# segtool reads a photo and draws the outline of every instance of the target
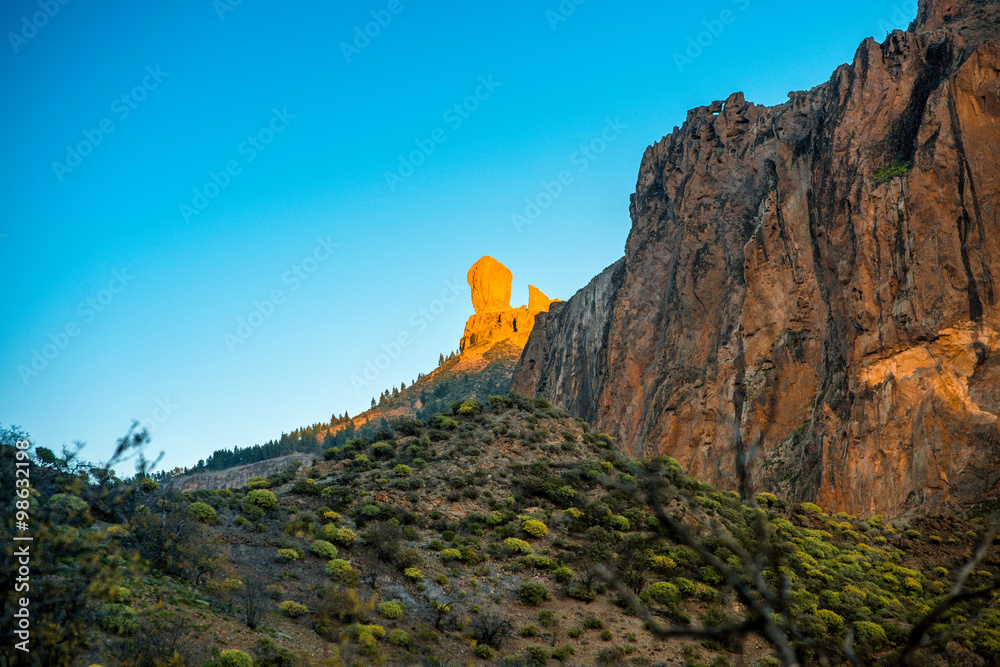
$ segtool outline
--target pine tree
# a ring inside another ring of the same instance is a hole
[[[374,396],[371,401],[371,407],[374,408],[376,407],[376,402]]]
[[[439,353],[439,358],[438,367],[442,366],[445,362],[445,359],[443,353]]]
[[[402,382],[400,388],[400,392],[405,391],[406,387],[406,386],[405,382]]]

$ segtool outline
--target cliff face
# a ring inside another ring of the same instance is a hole
[[[895,31],[882,44],[866,39],[850,64],[837,69],[829,82],[771,108],[748,104],[740,94],[691,111],[683,126],[646,150],[631,205],[632,226],[624,258],[569,301],[540,316],[512,381],[515,392],[544,395],[616,435],[631,455],[674,455],[697,477],[733,489],[739,461],[745,461],[754,488],[862,514],[977,502],[1000,491],[1000,45],[1000,2],[977,0],[922,2],[918,18],[907,32]]]

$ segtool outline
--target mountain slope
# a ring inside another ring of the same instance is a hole
[[[631,205],[632,226],[624,258],[570,300],[540,317],[514,376],[513,391],[546,397],[619,437],[625,450],[636,456],[674,455],[697,476],[729,489],[744,459],[756,488],[865,515],[969,504],[1000,491],[1000,189],[1000,4],[993,0],[934,0],[921,2],[918,19],[907,32],[895,31],[881,44],[869,38],[830,81],[770,109],[747,103],[741,93],[690,111],[685,124],[645,151]]]

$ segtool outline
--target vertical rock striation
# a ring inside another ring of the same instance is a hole
[[[754,488],[863,514],[973,503],[1000,491],[1000,44],[1000,4],[995,0],[924,0],[910,30],[862,43],[852,63],[836,69],[830,81],[775,107],[758,107],[737,94],[689,112],[685,124],[645,151],[631,205],[632,227],[623,258],[568,301],[539,316],[512,381],[515,392],[544,395],[619,437],[623,447],[636,456],[671,455],[704,480],[732,489],[743,456]]]

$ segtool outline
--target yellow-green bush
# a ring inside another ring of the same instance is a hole
[[[540,521],[532,519],[529,519],[523,523],[521,527],[524,532],[533,537],[540,538],[546,536],[548,529],[546,525]]]
[[[661,605],[668,606],[674,606],[681,600],[681,594],[677,586],[668,582],[657,582],[646,588],[642,593],[642,599],[647,602],[654,602]]]
[[[360,572],[355,569],[347,560],[337,558],[330,561],[326,566],[326,571],[333,579],[346,586],[353,586],[357,584],[360,579]]]
[[[394,645],[405,648],[410,646],[412,642],[409,634],[405,630],[399,629],[393,629],[388,634],[388,642]]]
[[[277,500],[274,493],[266,489],[255,489],[247,493],[246,497],[246,501],[251,504],[265,510],[272,509],[277,506]]]
[[[504,540],[505,547],[511,552],[521,554],[530,554],[534,553],[533,548],[526,541],[516,538],[511,537]]]
[[[277,555],[276,557],[279,562],[289,562],[298,560],[302,557],[297,550],[290,548],[282,548],[277,550]]]
[[[203,502],[196,502],[189,505],[189,510],[194,517],[199,521],[206,524],[214,524],[218,521],[215,509]]]
[[[297,618],[309,613],[308,607],[297,602],[289,600],[280,603],[278,606],[279,611],[290,618]]]
[[[378,613],[384,618],[392,620],[398,619],[402,617],[404,612],[404,608],[403,604],[397,601],[386,601],[379,604],[377,608]]]
[[[253,667],[254,663],[251,657],[246,653],[240,650],[232,649],[222,651],[216,663],[221,667]]]
[[[328,541],[322,540],[314,540],[310,546],[310,550],[317,555],[328,560],[331,560],[338,557],[338,551],[336,547]]]

